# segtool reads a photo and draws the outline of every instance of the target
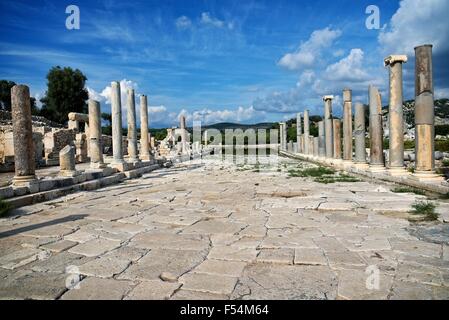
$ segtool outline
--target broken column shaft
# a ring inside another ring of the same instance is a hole
[[[324,121],[320,121],[319,123],[318,121],[318,125],[319,137],[318,135],[319,141],[319,145],[318,156],[321,157],[325,157],[325,130]]]
[[[370,171],[383,171],[385,168],[383,150],[383,137],[382,114],[382,110],[381,97],[379,92],[377,88],[370,85],[369,88],[369,122],[370,144]]]
[[[305,110],[304,113],[304,154],[309,154],[310,142],[309,135],[310,137],[310,125],[309,114],[309,110]]]
[[[113,156],[113,164],[120,164],[124,163],[123,154],[122,128],[122,120],[121,101],[121,97],[120,82],[111,82],[111,101],[112,123],[112,134]]]
[[[88,103],[89,132],[89,141],[91,168],[96,169],[104,168],[105,166],[103,157],[102,138],[101,121],[101,117],[100,102],[93,100],[89,100]]]
[[[302,153],[301,143],[302,129],[302,117],[301,113],[298,113],[297,116],[297,139],[298,153]]]
[[[147,96],[145,95],[141,95],[140,98],[140,104],[141,126],[141,138],[140,143],[141,147],[140,154],[140,159],[145,160],[151,160],[150,153],[149,131],[148,126],[148,105]]]
[[[435,173],[435,168],[434,115],[434,92],[433,81],[432,58],[432,45],[423,45],[415,48],[415,55],[416,59],[415,68],[415,130],[416,146],[415,150],[416,154],[415,172],[414,175],[423,178],[439,177]]]
[[[128,153],[130,162],[138,162],[139,160],[138,156],[137,137],[136,111],[135,104],[135,93],[134,89],[128,89],[127,94],[127,113],[128,135],[127,134],[128,142]]]
[[[35,148],[33,142],[33,137],[31,111],[29,87],[23,85],[15,85],[11,90],[11,107],[12,119],[13,135],[15,175],[13,181],[13,185],[20,185],[36,181],[35,170]]]
[[[325,135],[325,140],[326,158],[333,158],[334,153],[333,140],[333,132],[332,109],[332,104],[333,96],[325,96],[323,97],[324,105],[324,113]]]
[[[352,91],[349,89],[344,89],[343,94],[343,99],[344,103],[343,108],[343,160],[347,162],[352,161],[353,153],[353,137],[352,114]]]
[[[355,154],[354,163],[358,165],[362,165],[366,164],[366,159],[365,136],[365,110],[364,105],[360,103],[356,103],[355,108],[354,126],[355,146]]]
[[[342,157],[341,136],[341,121],[338,119],[333,119],[333,131],[334,139],[333,143],[334,149],[334,158],[341,161]]]

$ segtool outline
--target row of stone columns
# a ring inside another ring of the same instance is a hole
[[[312,155],[322,158],[330,159],[334,162],[338,162],[342,159],[345,164],[354,163],[357,168],[368,168],[365,141],[366,134],[365,121],[365,106],[360,103],[355,103],[354,124],[352,122],[352,93],[350,89],[343,89],[343,124],[340,120],[332,118],[332,104],[333,96],[324,96],[324,119],[318,123],[319,134],[316,142],[312,141],[315,150],[310,149],[309,128],[309,114],[307,109],[304,113],[304,135],[301,134],[301,114],[297,116],[298,132],[298,144],[304,137],[304,148],[301,153]],[[416,159],[414,176],[420,179],[441,179],[435,174],[434,143],[434,107],[432,61],[432,45],[425,45],[414,48],[416,60],[415,67],[415,103]],[[389,68],[389,139],[390,143],[389,152],[388,174],[395,176],[408,174],[404,165],[404,130],[402,65],[407,62],[407,55],[392,55],[384,59],[385,66]],[[375,86],[369,86],[368,94],[369,98],[369,122],[370,152],[369,171],[374,172],[382,172],[386,170],[383,148],[382,105],[380,92]],[[341,126],[343,126],[343,137],[341,137]]]
[[[287,125],[285,122],[281,122],[280,124],[279,122],[280,130],[280,150],[285,151],[287,151]]]
[[[23,85],[16,85],[11,90],[12,114],[14,144],[15,166],[15,176],[13,180],[14,185],[25,185],[36,181],[34,147],[32,139],[32,124],[29,87]],[[128,141],[130,162],[137,162],[141,160],[151,160],[149,146],[147,97],[143,95],[140,99],[141,111],[141,151],[139,160],[137,148],[137,133],[135,101],[135,94],[133,89],[128,89]],[[88,123],[89,151],[92,169],[106,168],[103,157],[100,102],[92,100],[88,100]],[[121,94],[119,82],[112,82],[111,89],[112,134],[113,154],[112,166],[125,163],[123,155],[122,142],[122,123]],[[74,146],[68,146],[61,151],[60,158],[61,171],[63,175],[74,175]]]
[[[141,132],[141,146],[140,155],[138,155],[137,138],[136,108],[135,103],[135,93],[134,89],[128,89],[127,94],[127,115],[128,133],[127,137],[128,141],[128,149],[129,161],[133,163],[137,163],[142,160],[151,160],[149,145],[148,114],[148,107],[147,96],[144,95],[140,96]],[[123,155],[122,119],[121,94],[120,83],[115,81],[111,83],[112,92],[111,93],[112,130],[113,150],[113,165],[121,165],[125,163]]]

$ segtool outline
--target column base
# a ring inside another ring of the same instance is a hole
[[[367,170],[369,167],[368,163],[364,162],[354,162],[353,165],[354,168],[362,170]]]
[[[388,168],[387,173],[388,175],[393,176],[406,176],[410,175],[410,172],[407,171],[405,167],[399,167],[395,168]]]
[[[33,183],[38,182],[37,177],[34,175],[31,175],[27,176],[14,176],[13,181],[12,181],[14,186],[26,186]]]
[[[149,155],[140,155],[140,160],[145,161],[149,161],[151,160],[151,156]]]
[[[368,171],[372,173],[383,173],[387,171],[385,166],[381,165],[369,165],[369,167]]]
[[[410,177],[410,179],[421,182],[428,182],[435,183],[444,182],[445,178],[442,176],[433,171],[415,171]]]
[[[90,164],[90,168],[93,169],[103,169],[107,167],[107,164],[105,163],[95,163],[91,162]]]
[[[123,162],[120,163],[114,162],[110,164],[111,167],[116,169],[120,172],[128,171],[129,170],[133,167],[132,164],[127,163],[123,161]]]
[[[81,172],[74,170],[62,170],[59,172],[59,176],[66,177],[75,177],[80,175],[81,173]]]

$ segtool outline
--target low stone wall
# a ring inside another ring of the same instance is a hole
[[[59,165],[59,153],[65,146],[69,145],[73,145],[76,137],[76,131],[72,129],[54,129],[50,132],[47,132],[44,137],[44,149],[46,164],[49,165]]]
[[[0,126],[0,172],[14,172],[14,152],[13,137],[12,126]],[[36,167],[40,167],[46,164],[43,160],[44,151],[44,147],[43,136],[46,129],[45,127],[39,127],[37,128],[33,128],[33,139],[35,151],[35,155]]]

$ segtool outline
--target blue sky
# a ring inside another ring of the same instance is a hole
[[[383,98],[383,104],[387,104],[388,71],[383,67],[383,58],[389,54],[407,54],[410,62],[405,65],[404,82],[405,99],[413,98],[414,46],[427,43],[434,44],[435,91],[438,97],[449,96],[449,21],[449,0],[411,0],[272,1],[221,0],[217,1],[120,1],[110,0],[70,1],[15,1],[0,2],[0,78],[28,84],[36,97],[42,97],[46,89],[46,74],[51,67],[57,65],[78,68],[88,77],[87,85],[92,98],[100,100],[103,111],[109,111],[109,87],[111,81],[121,81],[123,89],[132,86],[139,93],[149,95],[151,126],[156,127],[175,126],[180,113],[187,114],[188,121],[199,120],[208,123],[227,121],[246,123],[284,120],[307,108],[314,114],[322,114],[322,95],[335,94],[334,108],[336,115],[341,113],[341,90],[346,87],[354,89],[354,101],[367,102],[368,84],[379,85]],[[369,30],[365,27],[366,7],[374,3],[380,10],[381,30]],[[80,30],[69,30],[65,28],[66,6],[76,4],[80,10]]]

